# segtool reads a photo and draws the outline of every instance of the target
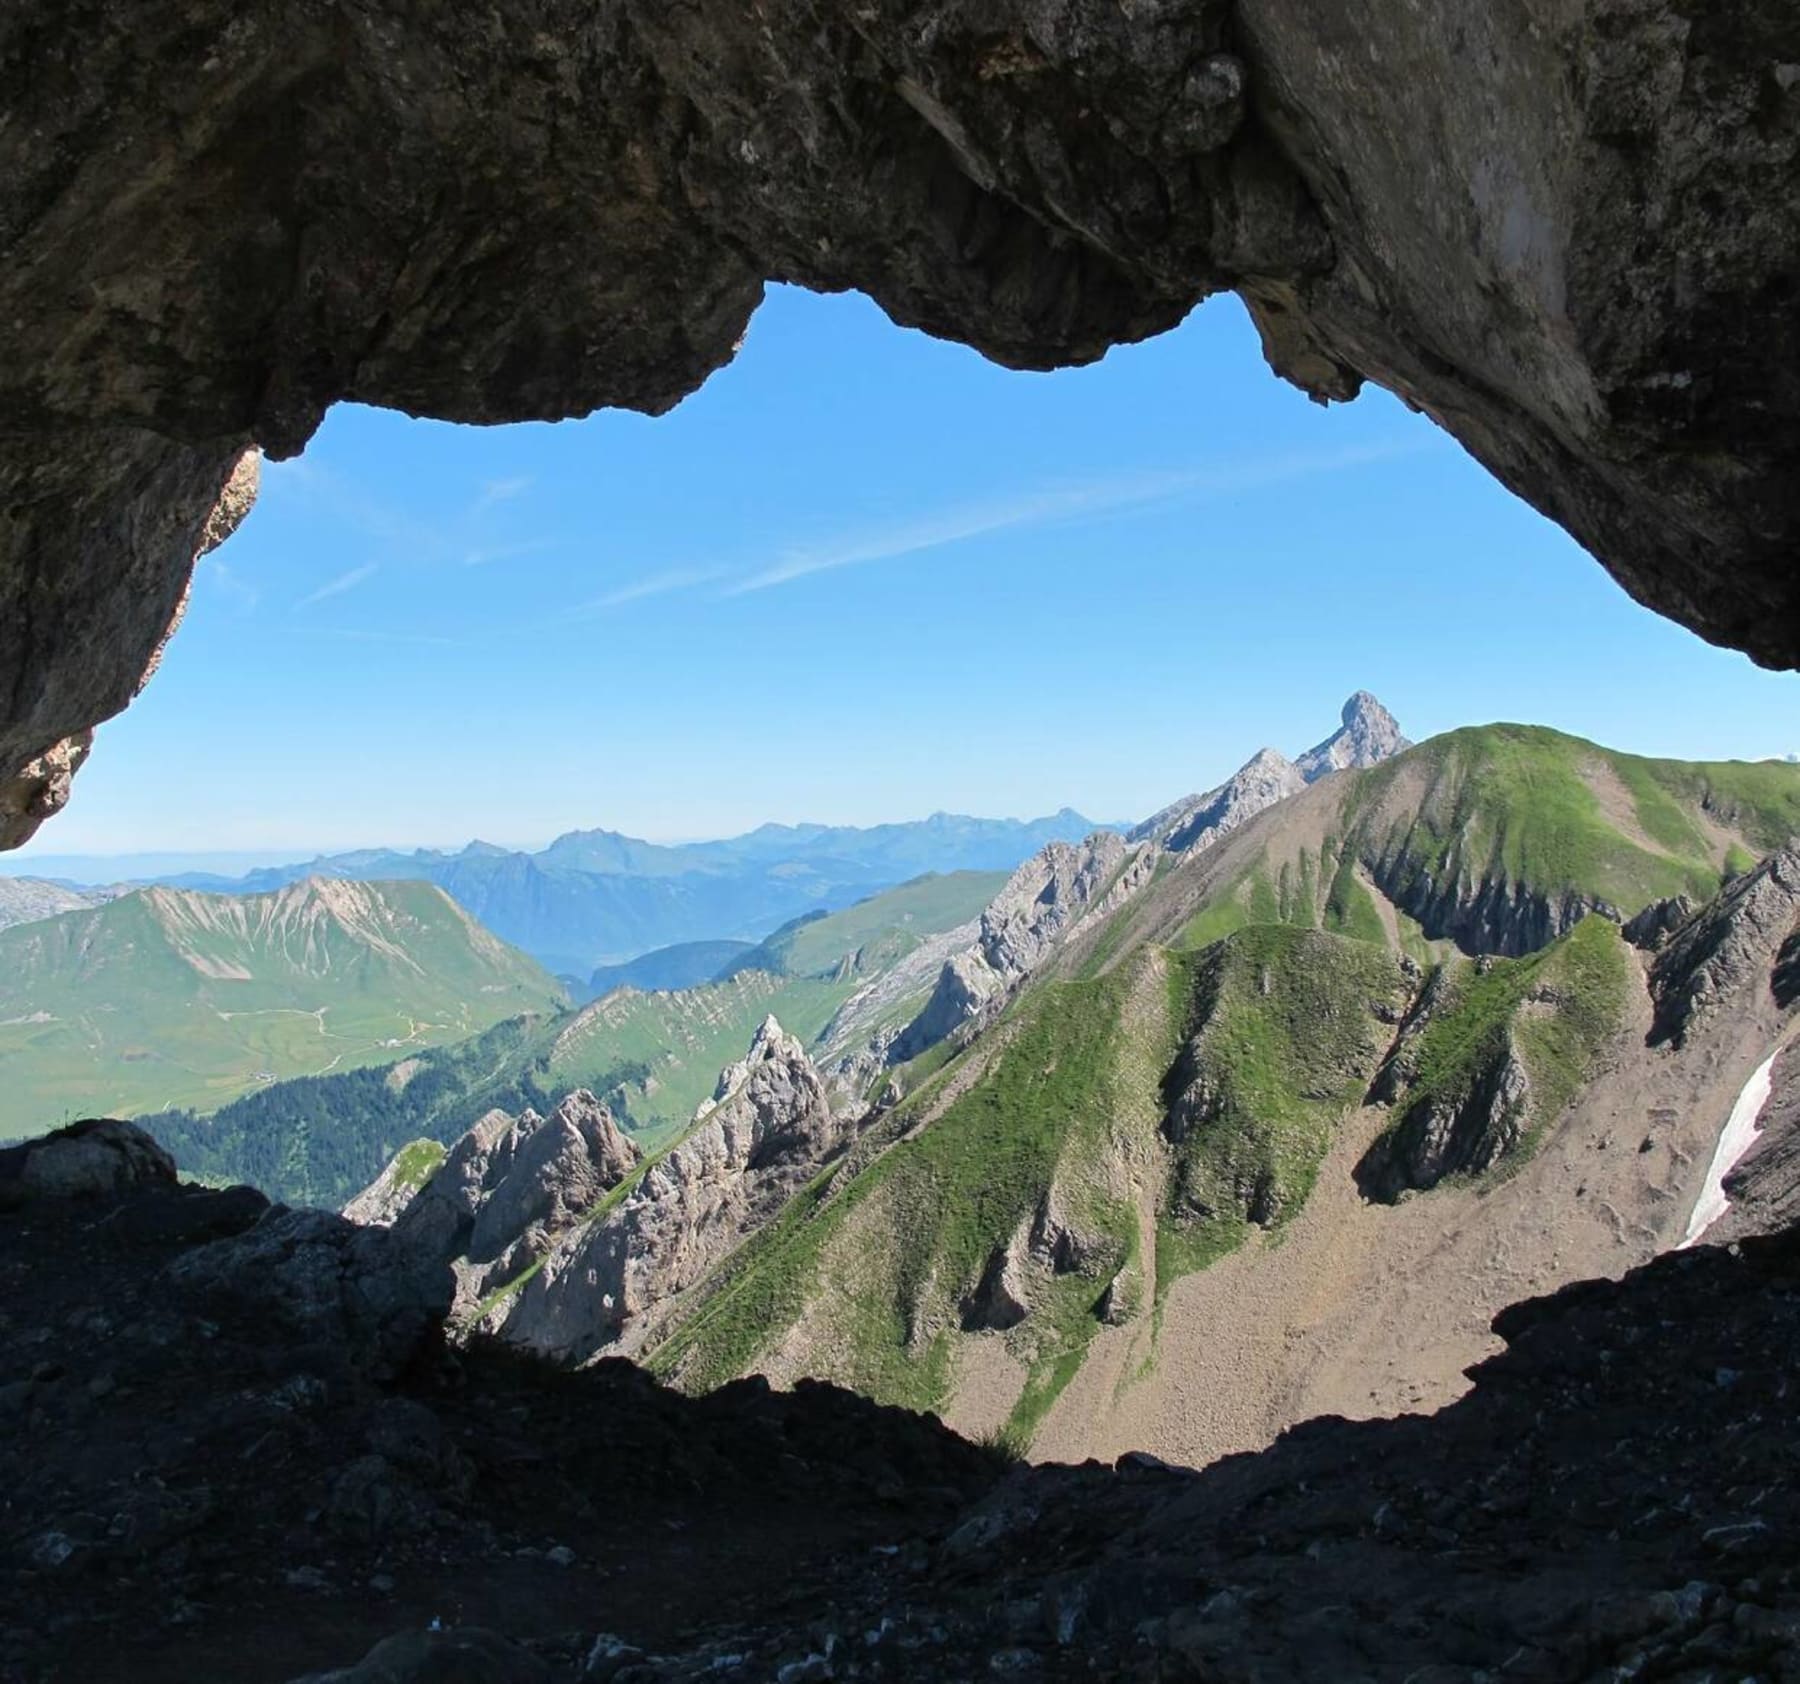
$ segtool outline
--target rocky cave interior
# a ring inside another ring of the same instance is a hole
[[[1513,491],[1565,528],[1641,603],[1770,668],[1800,665],[1800,17],[1780,0],[1450,0],[1428,13],[1392,0],[946,0],[825,7],[808,0],[533,0],[491,11],[360,0],[305,9],[191,0],[153,10],[88,0],[0,20],[0,309],[12,349],[0,371],[0,845],[18,846],[64,803],[95,726],[129,704],[179,620],[196,557],[227,538],[253,502],[258,458],[296,455],[339,400],[470,422],[563,418],[614,405],[660,414],[729,360],[768,281],[865,292],[893,317],[1022,369],[1076,364],[1169,328],[1212,293],[1243,298],[1274,373],[1328,403],[1376,382],[1432,418]],[[337,1304],[289,1343],[336,1328],[342,1347],[307,1357],[327,1400],[300,1399],[315,1456],[353,1421],[454,1503],[476,1477],[454,1431],[477,1418],[506,1463],[480,1549],[401,1570],[397,1604],[322,1609],[306,1558],[273,1566],[198,1649],[182,1649],[186,1598],[142,1576],[186,1572],[210,1534],[276,1562],[293,1539],[254,1525],[258,1443],[223,1403],[228,1387],[300,1385],[292,1350],[272,1350],[253,1278],[219,1282],[202,1364],[216,1380],[206,1456],[232,1445],[197,1511],[159,1478],[137,1485],[130,1514],[148,1552],[70,1586],[24,1567],[9,1583],[9,1676],[113,1677],[292,1676],[432,1616],[503,1625],[510,1598],[533,1605],[532,1635],[578,1628],[603,1585],[649,1642],[688,1646],[647,1678],[700,1676],[733,1641],[784,1680],[849,1675],[843,1631],[917,1619],[917,1645],[858,1648],[868,1676],[1586,1676],[1658,1640],[1635,1595],[1719,1596],[1714,1580],[1793,1575],[1791,1540],[1713,1540],[1703,1561],[1672,1540],[1608,1553],[1591,1481],[1792,1480],[1800,1440],[1767,1424],[1790,1370],[1800,1254],[1786,1239],[1654,1266],[1624,1285],[1523,1307],[1471,1401],[1439,1420],[1303,1429],[1265,1456],[1195,1477],[1147,1467],[1001,1477],[978,1452],[822,1388],[775,1398],[745,1382],[698,1404],[659,1396],[616,1365],[557,1380],[428,1348],[421,1305]],[[104,1328],[129,1315],[158,1331],[139,1394],[193,1387],[195,1325],[150,1290],[151,1264],[244,1214],[174,1198],[159,1165],[131,1167],[139,1198],[80,1270],[85,1222],[29,1204],[11,1219],[52,1272],[15,1252],[8,1285],[94,1319],[75,1430],[108,1431]],[[545,1512],[620,1555],[640,1530],[709,1537],[645,1577],[545,1579],[497,1543],[542,1535]],[[448,1632],[369,1677],[549,1678],[561,1651]],[[1617,1618],[1573,1659],[1547,1639],[1515,1673],[1506,1652],[1606,1595]],[[1445,1504],[1477,1508],[1458,1545],[1454,1655],[1441,1646]],[[621,1641],[615,1663],[589,1631],[567,1676],[621,1677],[650,1664]],[[672,1615],[696,1570],[735,1576],[741,1595]],[[1763,1609],[1736,1622],[1791,1658],[1800,1628]],[[1167,1638],[1154,1663],[1123,1658],[1153,1619]],[[826,1547],[864,1554],[833,1577],[816,1563]],[[1078,1633],[1045,1658],[1020,1632]],[[931,1529],[986,1494],[947,1540]],[[1605,1423],[1607,1469],[1584,1468]]]

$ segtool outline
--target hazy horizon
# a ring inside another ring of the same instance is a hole
[[[23,849],[0,855],[0,875],[81,878],[80,868],[111,863],[119,880],[202,872],[226,877],[360,852],[454,855],[475,847],[490,846],[520,853],[541,853],[561,837],[578,832],[604,831],[659,846],[676,847],[733,841],[765,827],[870,830],[886,826],[922,823],[938,818],[1027,825],[1073,812],[1100,828],[1127,829],[1171,801],[1222,783],[1229,772],[1202,784],[1166,793],[1141,811],[1108,817],[1088,812],[1070,802],[1036,813],[968,813],[939,808],[907,816],[874,819],[862,824],[815,818],[769,818],[727,835],[658,836],[633,834],[603,823],[583,825],[552,835],[511,840],[496,836],[472,836],[450,841],[387,841],[363,839],[252,850],[138,849],[110,852],[44,849],[41,838]],[[1800,753],[1760,757],[1765,761],[1796,763]],[[1697,757],[1717,761],[1744,757],[1718,754]],[[1514,721],[1541,725],[1547,721]]]

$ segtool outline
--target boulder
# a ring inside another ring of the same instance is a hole
[[[116,1199],[139,1190],[155,1188],[173,1189],[179,1182],[174,1160],[150,1135],[133,1123],[111,1119],[88,1119],[71,1124],[44,1137],[0,1150],[0,1198],[14,1203],[40,1199]]]
[[[189,1251],[169,1266],[168,1278],[176,1290],[209,1313],[267,1322],[299,1347],[322,1348],[376,1378],[396,1375],[429,1344],[450,1308],[453,1282],[448,1267],[423,1268],[389,1230],[362,1227],[327,1212],[275,1207],[249,1231]]]

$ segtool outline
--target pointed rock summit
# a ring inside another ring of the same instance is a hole
[[[972,1022],[1042,963],[1048,953],[1088,919],[1116,907],[1150,880],[1163,853],[1191,855],[1213,846],[1237,828],[1331,772],[1372,766],[1411,746],[1386,708],[1370,692],[1358,691],[1343,705],[1340,730],[1293,762],[1273,747],[1263,748],[1222,785],[1172,804],[1121,838],[1114,832],[1100,832],[1078,845],[1054,842],[1020,866],[983,914],[977,944],[946,962],[928,1003],[887,1048],[889,1063],[904,1062]]]
[[[1272,748],[1264,748],[1222,786],[1170,805],[1129,833],[1133,841],[1152,840],[1174,853],[1191,853],[1209,847],[1251,818],[1331,772],[1373,766],[1411,746],[1388,710],[1370,692],[1358,691],[1344,704],[1341,729],[1293,762]]]
[[[529,1108],[515,1117],[495,1109],[476,1122],[435,1165],[421,1173],[412,1167],[419,1143],[402,1151],[371,1187],[344,1207],[345,1218],[363,1225],[388,1227],[421,1279],[435,1279],[447,1265],[456,1279],[454,1313],[467,1316],[493,1288],[539,1262],[565,1233],[583,1223],[604,1196],[632,1173],[641,1159],[638,1149],[619,1128],[609,1109],[588,1090],[576,1090],[560,1101],[545,1118]]]
[[[1306,782],[1310,783],[1332,772],[1374,766],[1412,746],[1389,711],[1372,693],[1360,690],[1351,696],[1341,712],[1341,729],[1299,758],[1296,764]]]
[[[800,1042],[771,1015],[760,1026],[744,1058],[728,1066],[685,1137],[648,1164],[605,1105],[586,1089],[572,1092],[544,1118],[529,1109],[514,1118],[497,1109],[484,1116],[423,1174],[409,1148],[344,1214],[355,1222],[388,1227],[408,1266],[421,1281],[455,1275],[454,1323],[461,1331],[482,1331],[558,1360],[581,1362],[603,1351],[634,1352],[670,1302],[775,1216],[851,1133],[851,1122],[834,1114],[825,1084]]]
[[[495,1307],[484,1326],[507,1341],[560,1361],[581,1362],[601,1352],[634,1355],[677,1297],[778,1214],[850,1132],[849,1122],[834,1115],[824,1083],[798,1040],[770,1016],[759,1029],[747,1056],[721,1074],[718,1097],[703,1108],[689,1134],[647,1169],[630,1194],[563,1236],[517,1293]]]

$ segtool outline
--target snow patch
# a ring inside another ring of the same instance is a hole
[[[1685,1249],[1697,1243],[1712,1224],[1725,1214],[1729,1203],[1723,1186],[1726,1178],[1747,1153],[1758,1134],[1761,1114],[1771,1094],[1773,1066],[1783,1049],[1778,1047],[1752,1074],[1740,1092],[1722,1132],[1679,1249]]]

